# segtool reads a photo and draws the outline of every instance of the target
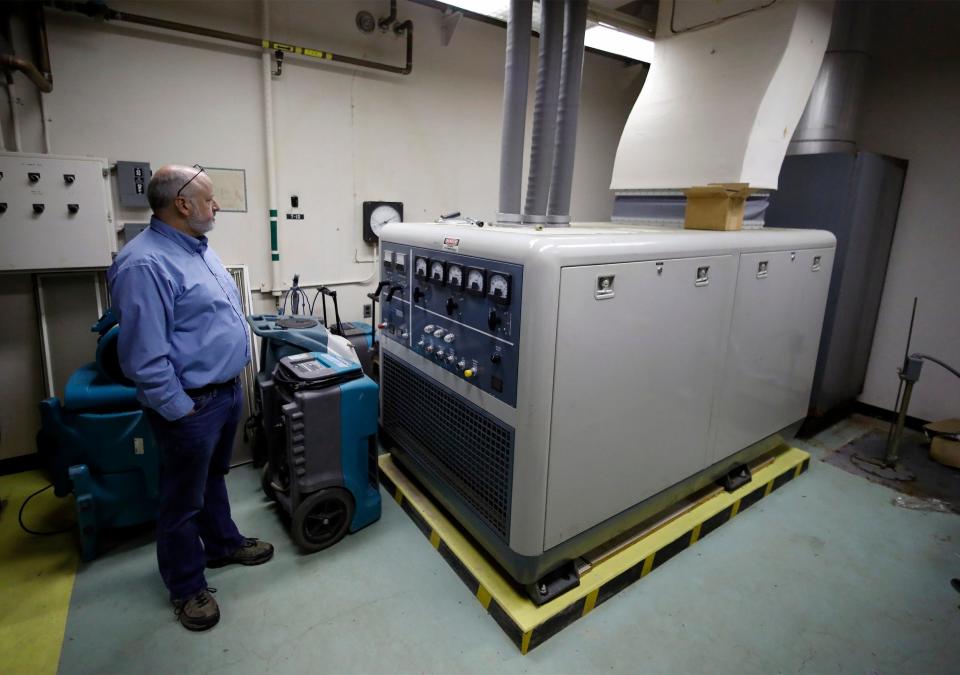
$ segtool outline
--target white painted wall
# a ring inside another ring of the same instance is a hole
[[[274,89],[280,213],[282,274],[287,283],[296,272],[304,283],[368,282],[339,287],[343,320],[359,319],[374,278],[371,260],[373,248],[362,243],[360,222],[362,201],[379,199],[404,201],[406,220],[431,220],[452,209],[488,221],[496,212],[505,34],[503,28],[469,20],[461,21],[449,47],[441,46],[439,10],[401,1],[398,15],[415,21],[414,72],[405,77],[288,57]],[[101,24],[81,15],[47,11],[54,87],[46,102],[54,153],[149,161],[155,167],[168,162],[246,169],[248,213],[220,213],[210,240],[225,262],[249,265],[253,289],[270,282],[260,51],[218,42],[123,24]],[[642,84],[644,71],[603,56],[586,54],[572,205],[574,220],[608,220],[613,206],[609,186],[614,154],[626,116]],[[269,3],[272,39],[402,65],[404,41],[391,35],[359,33],[354,24],[355,12],[366,8],[378,17],[386,13],[388,2],[282,0]],[[115,9],[251,35],[260,35],[260,4],[252,0],[177,2],[109,0]],[[18,73],[25,151],[41,151],[41,133],[34,89]],[[0,363],[5,381],[13,362],[33,353],[33,333],[4,343]],[[31,429],[0,437],[0,458],[32,452]],[[20,410],[24,396],[34,406],[36,386],[22,394],[0,392],[0,410]],[[292,194],[299,195],[304,221],[285,220]],[[268,294],[254,294],[257,311],[270,311],[274,298]],[[147,211],[119,212],[117,221],[143,221]],[[10,136],[6,100],[0,107],[0,123]],[[22,283],[3,306],[22,304]]]
[[[892,410],[898,384],[896,370],[902,361],[913,298],[919,297],[912,351],[931,353],[960,368],[960,189],[960,45],[955,38],[960,21],[960,3],[926,3],[919,7],[914,3],[881,3],[860,136],[861,147],[910,160],[864,390],[859,400]],[[960,416],[960,381],[938,366],[927,363],[913,392],[909,413],[924,420]]]

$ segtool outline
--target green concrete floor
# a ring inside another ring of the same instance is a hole
[[[957,515],[907,510],[891,504],[894,492],[816,460],[808,472],[524,657],[520,654],[397,505],[385,497],[382,520],[323,553],[299,556],[277,516],[259,492],[257,472],[247,466],[231,472],[230,485],[235,517],[245,534],[269,539],[277,545],[276,559],[261,567],[212,570],[209,576],[223,615],[219,625],[207,633],[190,633],[177,624],[156,571],[153,545],[147,535],[81,568],[76,577],[60,664],[61,673],[427,673],[502,672],[837,673],[956,673],[960,659],[960,595],[949,586],[950,578],[960,576],[960,519]],[[854,417],[799,445],[818,457],[859,435],[873,422]]]

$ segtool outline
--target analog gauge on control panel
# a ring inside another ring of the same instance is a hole
[[[430,267],[430,280],[439,284],[443,284],[445,280],[445,263],[442,261],[432,261]]]
[[[488,291],[488,295],[497,303],[506,305],[510,303],[510,293],[511,279],[509,274],[491,272],[489,276]]]
[[[383,250],[382,255],[382,265],[385,270],[391,270],[393,266],[394,255],[392,251],[388,250]]]
[[[447,271],[447,283],[448,287],[459,290],[463,288],[463,269],[461,265],[453,264],[449,264]]]
[[[477,268],[469,268],[467,271],[467,280],[466,287],[467,291],[477,295],[483,295],[485,292],[485,274],[484,270]]]
[[[404,273],[406,268],[405,261],[406,255],[399,252],[395,254],[394,261],[394,266],[395,270],[399,273]]]
[[[428,275],[429,260],[424,257],[416,257],[415,262],[415,273],[416,277],[426,279]]]

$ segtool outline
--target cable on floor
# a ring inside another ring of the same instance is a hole
[[[19,510],[18,517],[18,521],[22,530],[29,534],[39,536],[49,536],[61,534],[72,531],[76,525],[61,529],[52,531],[38,531],[30,529],[24,524],[23,517],[24,510],[31,499],[54,486],[51,483],[28,496],[23,502]]]

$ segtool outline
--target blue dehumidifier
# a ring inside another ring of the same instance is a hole
[[[298,545],[306,552],[320,551],[336,543],[348,532],[354,532],[378,520],[381,512],[377,456],[378,386],[362,372],[361,365],[332,353],[315,351],[282,357],[273,372],[274,391],[281,412],[284,435],[282,448],[273,449],[263,476],[263,490],[291,516],[291,534]]]

